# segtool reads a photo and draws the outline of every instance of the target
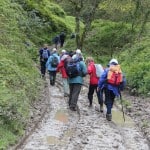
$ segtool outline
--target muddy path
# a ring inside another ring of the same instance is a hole
[[[77,112],[72,112],[68,107],[68,98],[64,98],[63,95],[61,83],[61,79],[58,77],[56,86],[50,86],[48,78],[46,81],[48,83],[49,95],[49,101],[47,104],[48,108],[47,112],[37,127],[34,131],[24,142],[21,146],[16,149],[21,150],[109,150],[149,150],[149,144],[147,139],[145,138],[140,130],[133,120],[128,116],[126,116],[126,122],[124,122],[121,111],[116,107],[113,108],[113,117],[111,122],[108,122],[105,117],[106,109],[104,109],[104,113],[99,113],[99,107],[95,96],[94,99],[94,104],[92,108],[88,108],[87,90],[88,90],[86,86],[83,86],[80,94],[78,102],[78,108],[79,108]]]

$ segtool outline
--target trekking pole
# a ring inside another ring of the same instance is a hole
[[[125,115],[124,111],[123,104],[122,96],[120,91],[119,89],[121,103],[122,107],[122,110],[124,122],[125,122]]]

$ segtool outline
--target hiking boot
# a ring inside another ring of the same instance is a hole
[[[103,107],[104,106],[100,105],[100,112],[103,113]]]
[[[69,97],[69,94],[65,93],[64,96],[65,97]]]
[[[43,74],[41,74],[41,78],[44,78],[46,76]]]
[[[76,107],[70,107],[70,110],[75,111],[77,111]]]
[[[112,115],[110,114],[106,114],[106,119],[109,121],[113,120],[112,119]]]
[[[92,103],[91,105],[90,103],[88,107],[92,107]]]

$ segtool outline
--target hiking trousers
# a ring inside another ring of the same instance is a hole
[[[46,71],[46,64],[47,60],[43,61],[40,61],[41,69],[41,74],[44,78]]]
[[[56,77],[56,71],[49,71],[50,83],[50,85],[55,85]]]
[[[107,110],[107,114],[111,114],[112,113],[111,110],[112,109],[115,97],[115,96],[112,90],[110,90],[106,88],[104,89],[105,97],[105,103]]]
[[[69,84],[70,92],[69,99],[69,103],[70,109],[71,107],[74,108],[78,105],[77,104],[78,99],[81,89],[82,85],[78,83],[71,83],[73,84]]]
[[[68,78],[62,78],[63,85],[64,95],[69,95],[69,87]]]
[[[93,95],[95,90],[97,96],[98,102],[102,107],[103,105],[103,100],[100,94],[100,91],[97,91],[97,86],[99,85],[94,85],[90,84],[89,87],[88,95],[89,103],[91,106],[93,102]]]

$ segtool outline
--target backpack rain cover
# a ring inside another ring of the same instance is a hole
[[[81,71],[80,67],[79,60],[76,60],[72,59],[68,62],[67,63],[65,67],[66,71],[66,72],[68,76],[68,77],[73,78],[80,75]]]
[[[117,86],[121,84],[123,80],[123,76],[120,65],[111,65],[108,72],[107,79],[107,83],[111,84],[115,86]]]
[[[51,66],[54,68],[56,68],[58,65],[59,61],[57,57],[56,56],[52,56]]]

